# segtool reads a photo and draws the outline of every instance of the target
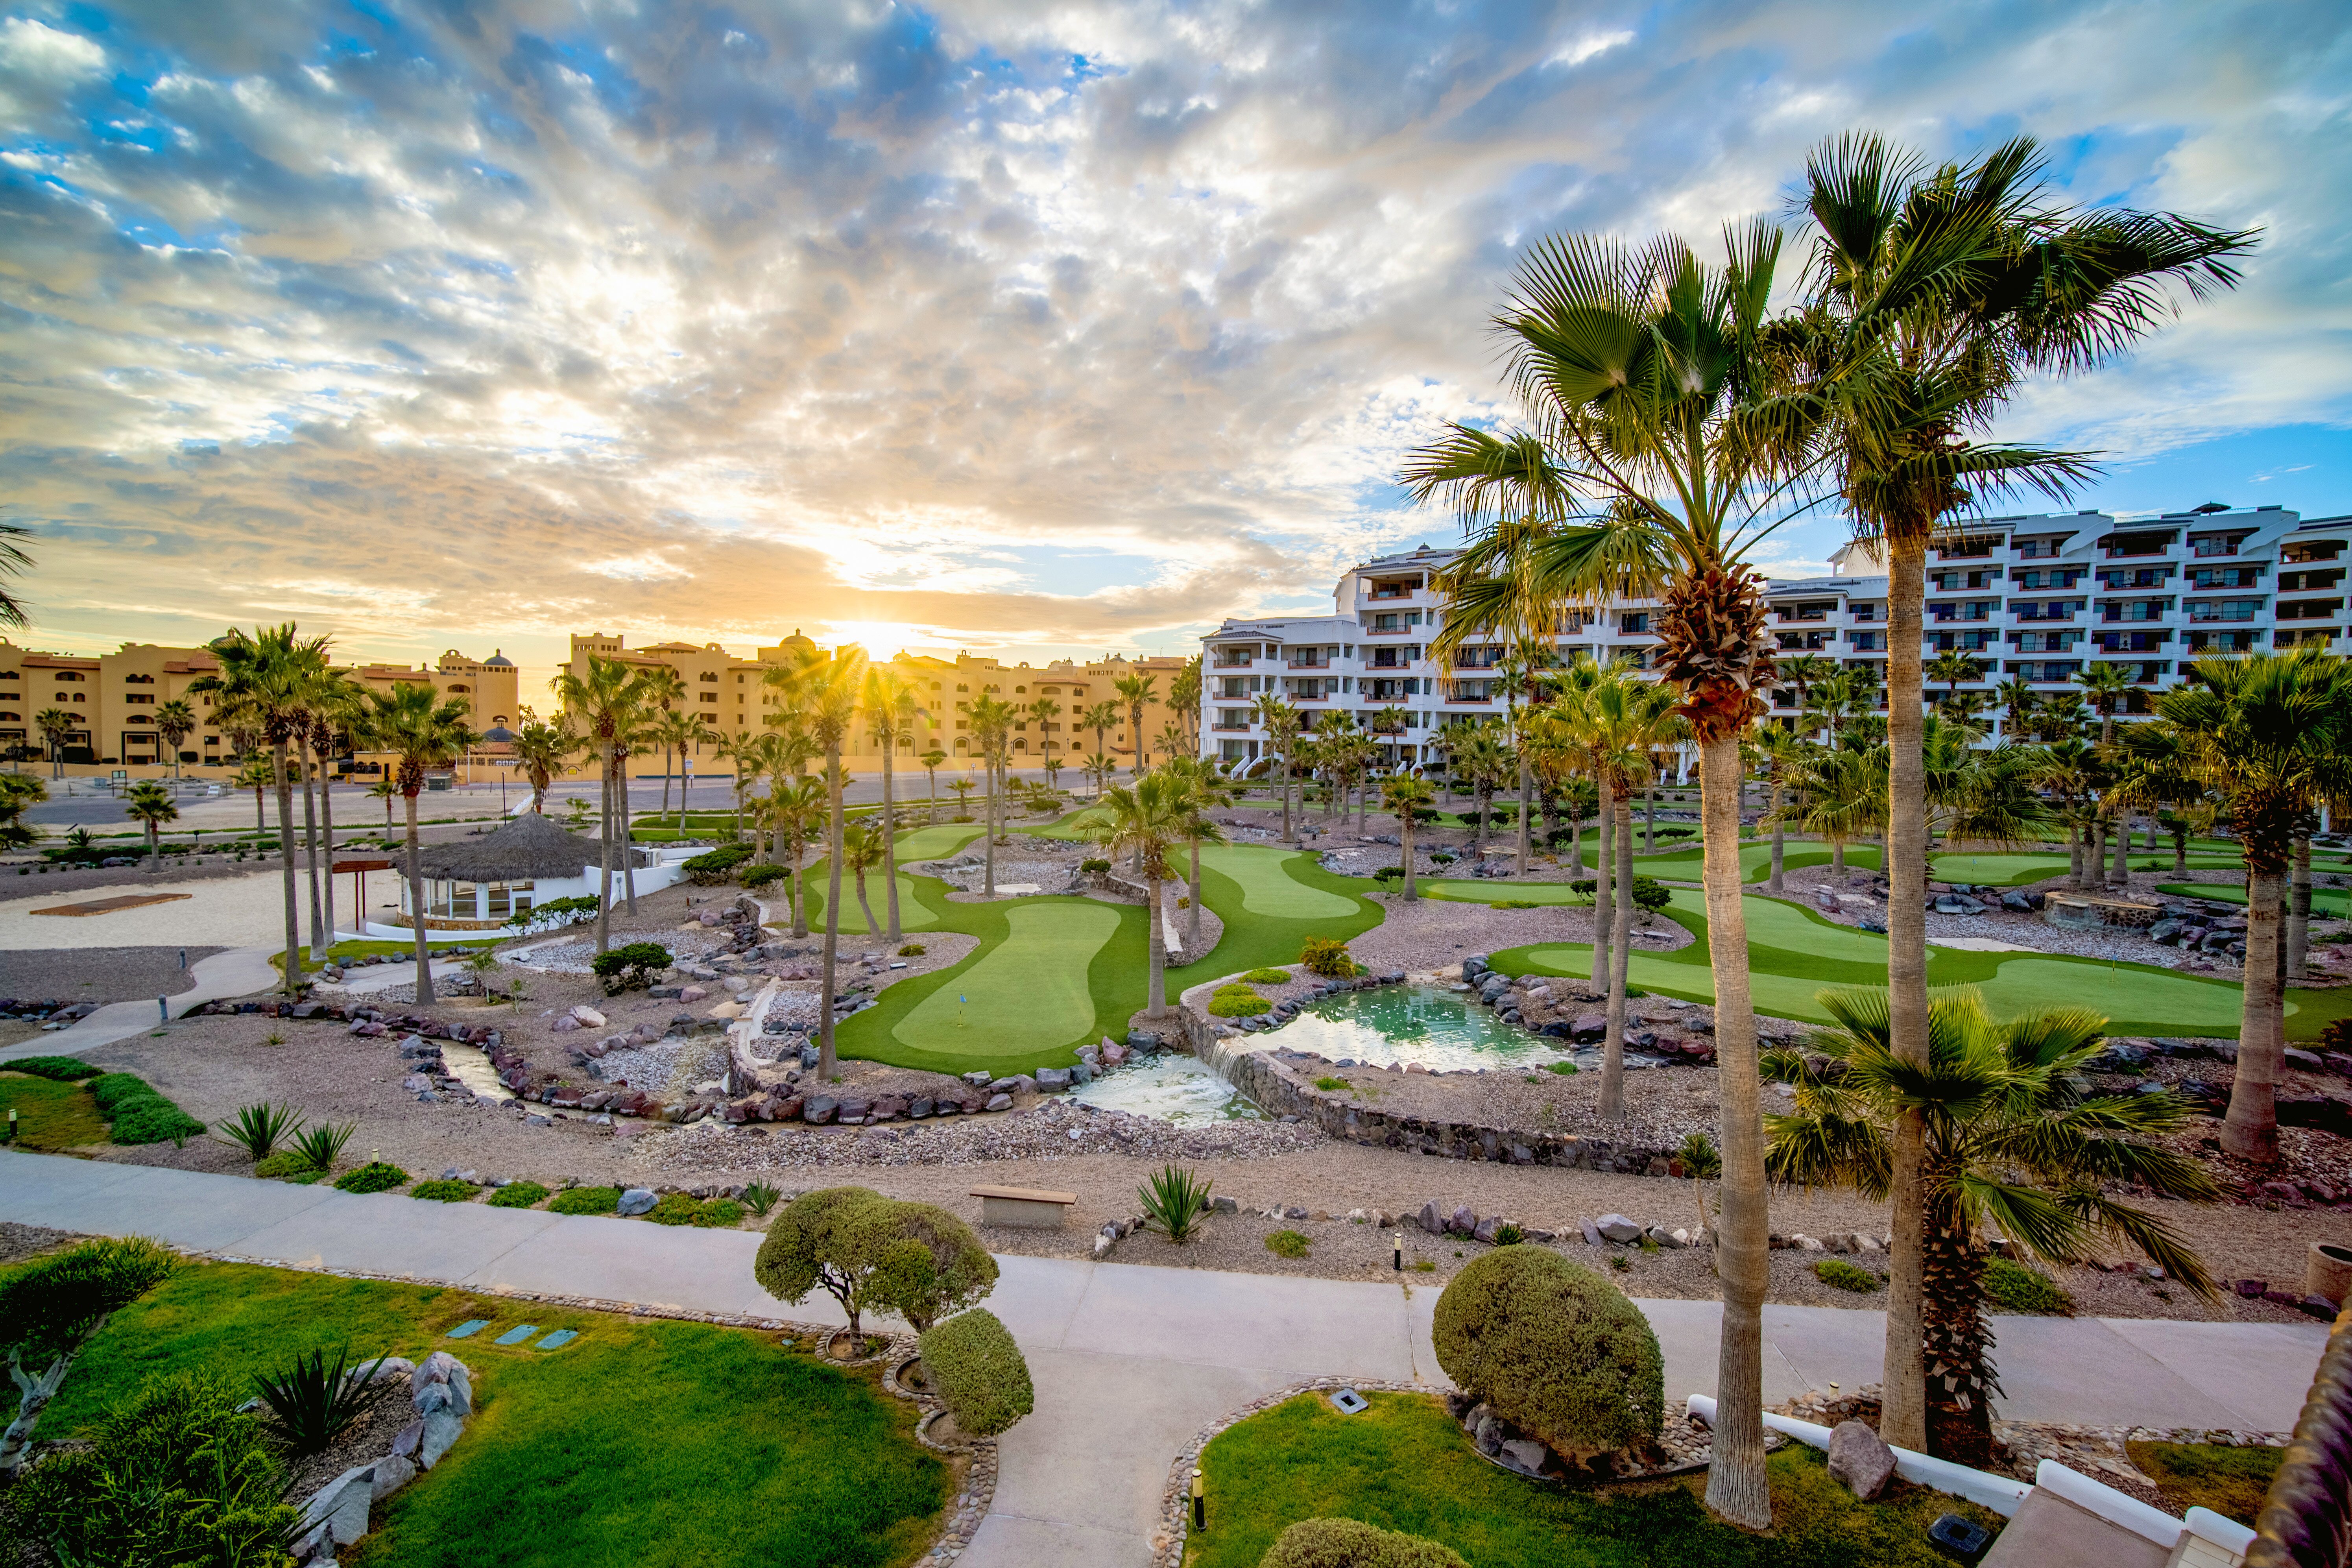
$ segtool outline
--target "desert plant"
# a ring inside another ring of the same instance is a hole
[[[1286,970],[1270,967],[1262,967],[1249,971],[1240,977],[1242,981],[1253,984],[1286,984],[1294,978]]]
[[[549,1194],[549,1189],[536,1182],[516,1181],[505,1186],[495,1189],[488,1200],[488,1206],[505,1207],[530,1207],[544,1200]]]
[[[1286,1258],[1297,1259],[1307,1257],[1312,1244],[1311,1238],[1299,1231],[1286,1229],[1271,1233],[1265,1237],[1265,1245],[1269,1251]]]
[[[762,1183],[755,1182],[746,1185],[743,1194],[743,1202],[754,1215],[765,1217],[782,1194],[777,1187]]]
[[[1521,1245],[1526,1238],[1524,1230],[1514,1223],[1506,1222],[1496,1227],[1492,1244],[1497,1247]]]
[[[1138,1190],[1144,1212],[1143,1224],[1164,1232],[1171,1242],[1181,1244],[1190,1239],[1203,1215],[1210,1210],[1213,1183],[1171,1163],[1165,1166]]]
[[[348,1346],[339,1348],[331,1364],[321,1348],[294,1357],[282,1371],[256,1374],[257,1394],[269,1413],[267,1424],[272,1435],[296,1458],[325,1452],[346,1429],[370,1414],[394,1388],[390,1381],[380,1376],[384,1358],[361,1366],[350,1363]]]
[[[480,1190],[472,1184],[456,1179],[437,1179],[418,1184],[411,1189],[410,1195],[415,1199],[450,1203],[470,1202]]]
[[[1706,1133],[1696,1131],[1685,1135],[1673,1158],[1680,1164],[1683,1175],[1692,1181],[1698,1218],[1698,1230],[1694,1238],[1704,1236],[1709,1226],[1705,1184],[1720,1176],[1722,1167],[1719,1151]]]
[[[302,1179],[315,1180],[321,1173],[311,1165],[307,1156],[296,1150],[281,1149],[256,1164],[253,1174],[259,1179],[296,1179],[299,1183]]]
[[[1470,1568],[1465,1559],[1444,1545],[1422,1538],[1380,1529],[1349,1518],[1317,1518],[1298,1521],[1287,1527],[1260,1560],[1257,1568]]]
[[[1349,977],[1358,972],[1344,941],[1324,938],[1310,938],[1303,944],[1300,964],[1310,973],[1328,977]]]
[[[730,880],[739,867],[751,858],[754,852],[753,847],[745,843],[723,847],[691,858],[683,863],[682,868],[691,882],[698,886],[715,886]]]
[[[337,1124],[324,1121],[303,1130],[292,1142],[294,1152],[301,1157],[307,1168],[320,1173],[330,1173],[356,1130],[356,1123]]]
[[[1209,1013],[1214,1017],[1239,1017],[1258,1016],[1272,1011],[1273,1004],[1244,986],[1231,986],[1221,989],[1213,994],[1208,1006]]]
[[[563,1215],[610,1215],[615,1212],[621,1194],[620,1189],[610,1186],[581,1186],[568,1189],[559,1194],[549,1206],[551,1212]]]
[[[352,1194],[370,1194],[383,1192],[405,1184],[409,1179],[409,1173],[396,1165],[383,1161],[372,1161],[344,1173],[333,1183],[337,1190]]]
[[[1496,1249],[1471,1261],[1449,1282],[1435,1309],[1433,1333],[1437,1359],[1457,1386],[1571,1463],[1582,1463],[1655,1439],[1664,1417],[1663,1361],[1654,1331],[1632,1301],[1593,1273],[1540,1247],[1515,1247]]]
[[[674,957],[667,949],[655,942],[633,942],[595,954],[591,965],[608,994],[649,988],[656,975],[670,965]]]
[[[897,956],[908,958],[926,955],[927,947],[923,943],[909,942],[899,947],[897,951]]]
[[[289,1137],[300,1128],[299,1119],[289,1104],[260,1102],[241,1108],[234,1118],[223,1123],[218,1131],[224,1140],[244,1149],[257,1163],[270,1157],[279,1139]]]
[[[918,1345],[925,1372],[960,1429],[969,1436],[984,1437],[999,1435],[1034,1409],[1034,1388],[1025,1361],[1012,1335],[993,1314],[977,1307],[941,1321],[922,1332]]]
[[[2072,1316],[2074,1305],[2071,1296],[2045,1274],[2009,1259],[1996,1257],[1986,1260],[1981,1279],[1983,1295],[2000,1310],[2013,1314]]]
[[[88,1241],[33,1261],[0,1278],[0,1348],[6,1351],[10,1376],[20,1392],[19,1410],[0,1438],[0,1480],[14,1477],[24,1459],[35,1425],[64,1380],[82,1345],[101,1328],[112,1313],[146,1294],[169,1276],[175,1265],[173,1256],[156,1242],[139,1237]]]
[[[1814,1263],[1812,1271],[1822,1282],[1839,1289],[1858,1293],[1873,1292],[1882,1288],[1885,1282],[1882,1277],[1869,1270],[1836,1258],[1822,1258]]]

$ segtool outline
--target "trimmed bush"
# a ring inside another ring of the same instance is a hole
[[[1882,1288],[1885,1282],[1881,1277],[1869,1270],[1836,1258],[1823,1258],[1815,1263],[1812,1270],[1821,1281],[1835,1288],[1859,1293],[1873,1292]]]
[[[918,1345],[925,1372],[960,1428],[970,1436],[992,1436],[1002,1433],[1034,1409],[1034,1389],[1027,1365],[1013,1338],[993,1313],[976,1308],[938,1322],[922,1334]]]
[[[530,1207],[542,1201],[549,1195],[549,1189],[535,1182],[517,1181],[493,1191],[488,1201],[488,1206],[507,1207]]]
[[[1286,970],[1270,967],[1261,967],[1248,972],[1241,976],[1241,982],[1252,984],[1286,984],[1294,978]]]
[[[1081,873],[1093,874],[1108,873],[1111,868],[1111,860],[1101,858],[1084,858],[1080,863]]]
[[[336,1190],[354,1194],[370,1194],[386,1191],[405,1184],[409,1179],[409,1173],[387,1162],[373,1161],[349,1171],[334,1181]]]
[[[1212,1016],[1223,1018],[1253,1016],[1271,1012],[1274,1004],[1244,988],[1232,991],[1222,991],[1213,995],[1207,1010]]]
[[[730,879],[737,868],[751,858],[754,852],[751,846],[740,844],[726,846],[691,858],[684,862],[681,868],[693,884],[699,886],[719,885]]]
[[[2017,1314],[2072,1316],[2074,1305],[2070,1295],[2045,1274],[2008,1259],[1996,1257],[1987,1260],[1981,1281],[1985,1296],[2000,1310]]]
[[[315,1173],[310,1162],[303,1153],[294,1150],[280,1150],[259,1162],[255,1165],[254,1175],[265,1179],[278,1179]]]
[[[1357,973],[1357,967],[1343,940],[1310,937],[1303,945],[1299,963],[1310,973],[1326,977],[1351,977]]]
[[[602,980],[608,994],[649,988],[656,975],[672,963],[672,953],[660,944],[652,942],[631,942],[598,954],[592,961],[592,971]]]
[[[1405,873],[1402,865],[1380,868],[1372,873],[1372,879],[1382,883],[1401,882]]]
[[[616,1210],[621,1193],[619,1188],[608,1186],[585,1186],[572,1188],[559,1194],[549,1206],[551,1212],[566,1215],[611,1215]]]
[[[0,1064],[0,1069],[68,1082],[76,1082],[101,1075],[105,1069],[75,1058],[60,1056],[37,1056],[15,1059]]]
[[[1663,1362],[1654,1333],[1633,1303],[1597,1275],[1544,1249],[1521,1246],[1496,1249],[1471,1261],[1447,1285],[1435,1310],[1433,1335],[1438,1361],[1457,1385],[1572,1464],[1580,1464],[1656,1439],[1664,1417]]]
[[[1426,1539],[1382,1530],[1349,1518],[1317,1518],[1289,1525],[1260,1561],[1258,1568],[1470,1568],[1465,1559],[1445,1546]]]
[[[179,1142],[205,1132],[205,1126],[134,1074],[104,1073],[89,1080],[87,1087],[101,1113],[110,1124],[113,1143],[133,1147],[169,1141]]]
[[[418,1184],[411,1191],[411,1196],[418,1199],[448,1203],[470,1202],[479,1190],[470,1183],[456,1180],[435,1180]]]
[[[755,890],[784,879],[791,874],[788,868],[772,863],[747,866],[740,873],[739,880],[745,889]]]
[[[1646,912],[1654,913],[1667,907],[1671,900],[1671,889],[1654,879],[1637,874],[1633,880],[1630,898],[1634,906]]]
[[[754,1276],[768,1293],[796,1304],[819,1289],[833,1296],[849,1320],[854,1337],[863,1337],[861,1314],[866,1310],[896,1312],[921,1333],[947,1313],[972,1305],[994,1288],[998,1268],[968,1225],[937,1205],[888,1199],[869,1189],[851,1186],[812,1192],[786,1205],[772,1222],[755,1259]]]

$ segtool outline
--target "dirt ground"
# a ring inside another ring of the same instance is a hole
[[[184,952],[188,967],[225,949],[211,946],[173,947],[128,947],[0,951],[0,997],[110,1002],[175,994],[194,986],[194,975],[180,963]]]

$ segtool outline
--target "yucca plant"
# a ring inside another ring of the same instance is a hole
[[[226,1141],[244,1149],[256,1163],[269,1157],[280,1140],[291,1138],[301,1127],[300,1120],[289,1104],[260,1102],[241,1108],[234,1118],[221,1124],[217,1131]]]
[[[322,1452],[392,1392],[392,1383],[376,1378],[384,1358],[358,1367],[350,1366],[348,1347],[340,1348],[331,1365],[320,1349],[296,1357],[282,1373],[257,1374],[257,1393],[269,1413],[267,1423],[275,1437],[298,1458]]]
[[[782,1195],[780,1189],[767,1184],[755,1182],[746,1185],[741,1199],[753,1214],[764,1217]]]
[[[1201,1218],[1210,1208],[1212,1183],[1171,1163],[1138,1190],[1144,1210],[1144,1224],[1163,1231],[1171,1242],[1181,1244],[1190,1239]]]
[[[292,1141],[294,1149],[312,1168],[323,1173],[331,1172],[344,1148],[356,1131],[356,1123],[337,1124],[323,1121],[319,1124],[304,1129]]]

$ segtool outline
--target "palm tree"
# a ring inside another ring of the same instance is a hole
[[[1281,840],[1287,843],[1294,839],[1291,801],[1291,755],[1297,745],[1302,719],[1297,707],[1276,694],[1268,693],[1259,696],[1253,704],[1257,720],[1267,733],[1267,745],[1277,760],[1277,782],[1283,816]]]
[[[391,774],[387,774],[370,786],[367,792],[368,796],[383,804],[385,817],[383,832],[385,838],[389,838],[393,829],[392,815],[394,800],[399,796],[396,780]],[[252,763],[248,763],[247,771],[253,772]],[[261,781],[266,785],[267,780],[265,776]]]
[[[1092,731],[1097,736],[1096,757],[1108,763],[1107,734],[1120,722],[1121,709],[1117,701],[1105,700],[1087,706],[1074,722],[1077,728]],[[1095,770],[1097,779],[1097,795],[1107,786],[1109,771],[1108,765]]]
[[[823,782],[807,776],[772,782],[762,808],[762,820],[769,833],[782,840],[785,852],[781,860],[791,871],[793,911],[792,934],[796,940],[807,936],[805,896],[803,864],[806,851],[826,817],[827,794]]]
[[[1994,689],[1994,698],[2002,710],[2004,717],[2003,733],[2006,738],[2017,738],[2021,732],[2031,734],[2039,697],[2032,683],[2021,677],[2012,677],[1999,683]]]
[[[1383,781],[1383,805],[1399,820],[1403,873],[1402,890],[1402,900],[1410,902],[1418,900],[1415,868],[1414,843],[1417,811],[1431,807],[1435,798],[1435,789],[1423,778],[1400,773]]]
[[[1117,679],[1112,684],[1119,700],[1126,704],[1135,749],[1133,766],[1136,776],[1139,777],[1149,765],[1142,728],[1145,707],[1156,697],[1156,677],[1139,672]]]
[[[1203,689],[1203,656],[1196,652],[1185,661],[1171,679],[1168,701],[1183,731],[1183,742],[1171,750],[1171,753],[1198,754],[1200,744],[1200,726]]]
[[[467,704],[462,700],[440,700],[433,687],[420,682],[399,682],[387,693],[370,691],[367,709],[357,723],[372,749],[392,754],[405,816],[405,874],[408,879],[415,966],[415,1002],[427,1004],[434,996],[425,921],[429,902],[419,860],[418,801],[428,770],[448,764],[476,740],[467,724]],[[609,875],[605,890],[609,902]]]
[[[173,754],[173,775],[175,780],[181,777],[181,761],[179,751],[182,744],[197,727],[197,720],[192,706],[184,699],[171,699],[159,704],[155,717],[155,725],[159,737]]]
[[[1832,845],[1830,873],[1832,880],[1843,880],[1847,846],[1855,839],[1885,831],[1886,776],[1866,752],[1856,749],[1814,748],[1801,757],[1788,783],[1787,795],[1775,820],[1776,828],[1784,821]]]
[[[365,689],[344,676],[322,668],[311,693],[303,737],[319,773],[319,832],[323,841],[324,858],[313,854],[311,873],[313,898],[324,921],[313,930],[313,958],[323,962],[336,930],[332,864],[334,851],[331,767],[334,755],[348,750],[352,731],[365,709]],[[306,820],[310,811],[306,792]]]
[[[1591,237],[1552,237],[1532,246],[1497,325],[1508,347],[1511,377],[1565,490],[1588,499],[1591,522],[1559,526],[1530,545],[1529,576],[1563,600],[1598,598],[1617,584],[1651,587],[1660,595],[1658,671],[1680,689],[1698,751],[1710,952],[1717,995],[1724,1173],[1717,1265],[1724,1289],[1717,1427],[1706,1500],[1717,1513],[1745,1527],[1766,1528],[1772,1518],[1763,1454],[1761,1307],[1766,1288],[1769,1232],[1739,858],[1739,735],[1761,710],[1774,673],[1763,580],[1742,557],[1810,468],[1816,399],[1764,397],[1769,365],[1759,339],[1779,259],[1779,231],[1757,223],[1727,233],[1725,266],[1703,265],[1682,241],[1661,237],[1638,250]],[[1456,425],[1442,441],[1409,458],[1402,479],[1420,495],[1465,495],[1507,443],[1485,432]],[[1448,614],[1485,617],[1475,591]]]
[[[514,756],[532,789],[530,810],[535,815],[543,815],[546,794],[557,773],[567,771],[581,742],[565,726],[540,720],[528,708],[520,715],[522,721],[511,744]]]
[[[1066,765],[1059,756],[1049,752],[1043,760],[1042,767],[1046,775],[1048,790],[1058,795],[1058,773]]]
[[[1601,832],[1613,841],[1617,873],[1612,906],[1603,906],[1596,897],[1596,928],[1605,920],[1611,927],[1613,953],[1606,981],[1607,999],[1603,1064],[1598,1113],[1604,1121],[1622,1121],[1625,1118],[1623,1055],[1633,919],[1633,859],[1632,792],[1655,779],[1655,755],[1687,731],[1675,711],[1681,694],[1673,687],[1613,671],[1615,677],[1597,683],[1590,692],[1591,724],[1597,737],[1597,772],[1612,785],[1612,816],[1603,817]]]
[[[1001,795],[999,781],[1001,764],[1017,711],[1011,704],[983,694],[971,707],[970,723],[973,744],[982,755],[986,771],[984,879],[984,897],[994,897],[995,857],[999,832]]]
[[[2251,248],[2251,234],[2221,232],[2172,216],[2111,208],[2072,213],[2050,202],[2037,143],[2019,137],[1967,163],[1934,167],[1872,135],[1849,134],[1819,149],[1808,162],[1805,207],[1816,224],[1808,301],[1780,335],[1787,374],[1804,387],[1829,390],[1838,488],[1858,537],[1884,542],[1889,565],[1888,720],[1893,767],[1887,848],[1890,990],[1895,1052],[1916,1067],[1927,1064],[1924,819],[1920,753],[1925,561],[1929,540],[1966,506],[2027,488],[2061,500],[2093,470],[2083,455],[1974,441],[2027,374],[2090,371],[2154,329],[2169,311],[2168,283],[2182,282],[2195,298],[2236,282],[2231,259]],[[1896,1232],[1889,1310],[1884,1431],[1891,1444],[1916,1447],[1924,1417],[1915,1337],[1920,1306],[1919,1237]],[[1896,1214],[1911,1215],[1921,1132],[1916,1118],[1896,1129]]]
[[[1806,653],[1779,662],[1779,672],[1794,689],[1797,706],[1801,712],[1810,710],[1812,689],[1827,681],[1836,674],[1838,668],[1833,660],[1816,654]]]
[[[1491,803],[1496,790],[1515,772],[1518,762],[1517,749],[1509,745],[1495,725],[1482,723],[1456,741],[1452,752],[1453,773],[1472,784],[1479,820],[1474,841],[1474,857],[1483,859],[1490,826]]]
[[[2237,1157],[2266,1165],[2279,1158],[2274,1094],[2284,1062],[2284,989],[2280,979],[2282,881],[2305,820],[2321,802],[2352,797],[2352,665],[2307,643],[2284,653],[2205,657],[2194,662],[2190,681],[2160,692],[2153,700],[2159,721],[2179,742],[2179,769],[2226,806],[2247,866],[2247,923],[2239,1048],[2221,1145]]]
[[[927,797],[927,823],[937,823],[937,791],[936,773],[938,766],[948,760],[947,753],[935,746],[916,759],[925,769],[929,781]]]
[[[1942,650],[1924,669],[1924,679],[1943,682],[1947,687],[1946,710],[1949,711],[1958,705],[1959,684],[1978,680],[1982,673],[1981,667],[1969,652],[1958,649]]]
[[[1209,810],[1231,805],[1234,792],[1229,780],[1212,764],[1196,756],[1178,752],[1162,768],[1181,787],[1190,861],[1188,931],[1185,943],[1187,952],[1194,952],[1200,941],[1200,914],[1202,904],[1200,847],[1203,841],[1223,842],[1222,832],[1205,815]]]
[[[17,576],[28,573],[34,565],[32,559],[16,541],[30,537],[30,530],[16,524],[0,524],[0,577]],[[23,627],[30,624],[25,605],[4,587],[0,587],[0,626]]]
[[[160,825],[178,819],[178,810],[168,791],[160,784],[151,780],[134,784],[126,794],[125,816],[142,824],[147,837],[152,869],[161,870]]]
[[[884,863],[887,836],[887,828],[878,823],[857,823],[845,826],[842,851],[845,864],[854,876],[856,895],[869,935],[877,931],[877,923],[867,896],[867,875]]]
[[[867,660],[863,649],[846,644],[829,657],[814,649],[804,649],[794,663],[766,672],[762,680],[780,689],[787,705],[805,717],[808,731],[825,757],[822,778],[827,793],[828,886],[821,963],[821,1032],[818,1076],[829,1081],[838,1077],[835,1007],[845,828],[841,785],[843,748],[857,717]]]
[[[683,760],[702,745],[718,738],[698,712],[683,709],[664,711],[654,717],[646,731],[649,742],[660,746],[665,763],[663,812],[667,815],[670,774],[669,760],[673,754],[680,760],[679,773],[683,778]],[[681,783],[676,826],[678,837],[684,838],[683,819],[686,813],[685,790]]]
[[[1166,1015],[1164,909],[1160,890],[1168,877],[1169,849],[1198,831],[1208,842],[1222,838],[1213,824],[1197,823],[1182,783],[1157,771],[1136,780],[1132,785],[1109,787],[1098,805],[1073,818],[1071,826],[1114,858],[1125,854],[1138,864],[1149,903],[1149,977],[1147,1016],[1156,1020]]]
[[[869,665],[860,701],[870,733],[880,748],[882,762],[882,826],[880,858],[885,878],[887,917],[887,940],[895,946],[902,937],[900,905],[897,885],[895,850],[896,823],[893,770],[895,752],[900,743],[913,744],[915,721],[923,714],[910,683],[886,666]]]
[[[628,839],[625,775],[619,781],[623,795],[616,821],[614,794],[628,739],[641,727],[656,687],[643,669],[590,653],[585,676],[565,669],[550,683],[565,714],[567,727],[580,733],[598,755],[600,771],[600,888],[595,937],[598,952],[609,950],[614,863],[616,839],[625,857],[635,857]]]
[[[1763,1060],[1766,1076],[1796,1088],[1794,1110],[1766,1117],[1771,1175],[1789,1184],[1855,1186],[1874,1199],[1894,1191],[1895,1129],[1908,1117],[1921,1126],[1921,1178],[1916,1190],[1928,1286],[1923,1338],[1927,1386],[1926,1452],[1979,1468],[1990,1458],[1990,1397],[1998,1392],[1982,1283],[1990,1231],[2027,1256],[2063,1264],[2091,1260],[2111,1244],[2133,1247],[2201,1297],[2216,1294],[2202,1263],[2162,1216],[2109,1195],[2117,1189],[2144,1189],[2160,1198],[2210,1203],[2219,1194],[2199,1163],[2155,1141],[2186,1123],[2191,1108],[2169,1092],[2090,1096],[2079,1074],[2102,1047],[2105,1020],[2084,1009],[2045,1009],[1998,1025],[1974,991],[1941,994],[1930,1004],[1927,1064],[1911,1064],[1895,1052],[1885,992],[1823,991],[1818,999],[1835,1022],[1800,1050],[1775,1050]]]
[[[2101,722],[2098,744],[2103,755],[2112,756],[2116,736],[2116,711],[2137,688],[2126,668],[2119,664],[2094,664],[2075,672],[2072,679],[2082,689],[2092,708],[2099,714]],[[2128,886],[2129,817],[2118,799],[2106,798],[2101,804],[2114,814],[2117,835],[2113,864],[2104,879],[2107,884]],[[2105,831],[2103,812],[2101,834]]]
[[[209,646],[220,668],[191,683],[191,691],[215,692],[220,722],[251,728],[268,747],[278,800],[285,935],[283,987],[290,995],[299,987],[301,970],[289,749],[305,731],[309,718],[307,706],[327,665],[328,637],[300,638],[294,622],[258,629],[250,635],[236,628]]]
[[[1791,730],[1773,724],[1759,727],[1751,744],[1765,770],[1769,793],[1766,820],[1772,829],[1771,850],[1767,891],[1776,895],[1785,892],[1785,826],[1782,813],[1786,785],[1809,753],[1811,746]]]
[[[62,752],[83,721],[67,710],[52,707],[39,711],[35,715],[35,725],[42,735],[51,761],[53,778],[62,779]]]

